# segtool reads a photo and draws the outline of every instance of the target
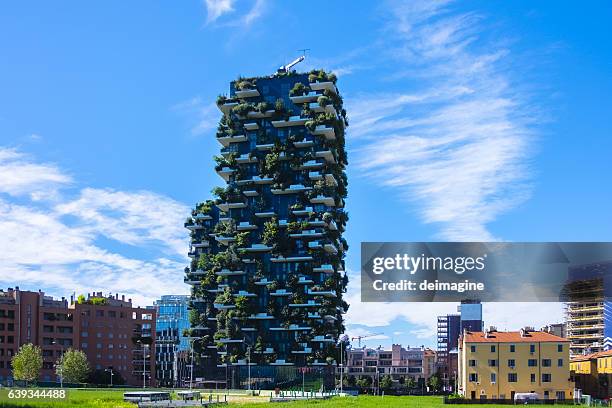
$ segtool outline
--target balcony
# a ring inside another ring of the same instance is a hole
[[[270,282],[267,278],[263,278],[258,281],[254,282],[255,285],[262,286],[266,286],[271,283],[273,282],[271,280]]]
[[[304,348],[300,350],[295,350],[291,352],[294,354],[308,354],[312,353],[312,348],[306,347],[304,347]]]
[[[258,228],[258,226],[256,225],[250,224],[250,222],[246,221],[244,222],[240,222],[236,227],[237,230],[240,231],[254,230]]]
[[[201,213],[197,213],[193,218],[196,220],[212,220],[212,218],[210,215]]]
[[[292,210],[292,213],[297,216],[300,216],[309,215],[309,214],[314,212],[313,207],[305,207],[304,209],[298,210]]]
[[[318,307],[322,305],[320,303],[316,303],[314,300],[310,300],[306,302],[308,303],[298,303],[290,304],[287,306],[292,307]]]
[[[224,268],[217,272],[216,273],[217,276],[239,276],[244,275],[247,273],[245,271],[241,270],[232,270],[226,269]]]
[[[317,358],[313,363],[309,364],[312,366],[327,366],[328,364],[327,362],[323,362],[318,360]]]
[[[259,194],[259,192],[255,190],[246,190],[242,192],[244,193],[243,194],[248,197],[252,197],[260,195]]]
[[[269,246],[259,243],[256,244],[252,244],[251,247],[239,248],[244,250],[247,252],[266,252],[270,251],[274,248],[270,246]]]
[[[325,106],[321,106],[318,102],[311,102],[309,105],[310,110],[314,111],[316,113],[330,113],[337,117],[337,112],[333,105],[331,103]]]
[[[306,122],[308,120],[307,118],[303,118],[299,116],[291,116],[287,120],[271,121],[272,126],[276,128],[294,126],[303,126]]]
[[[310,140],[302,140],[304,141],[295,142],[293,143],[296,148],[306,148],[310,147],[314,145],[314,141]]]
[[[294,238],[303,238],[307,239],[312,238],[317,238],[322,237],[326,234],[324,232],[316,230],[305,230],[299,233],[289,234],[289,237]]]
[[[238,102],[230,101],[228,101],[218,106],[221,112],[227,115],[231,112],[232,108],[238,105]]]
[[[268,110],[263,113],[258,111],[252,111],[247,114],[248,119],[249,118],[260,119],[270,117],[275,113],[275,110]]]
[[[190,285],[194,286],[195,285],[199,285],[201,281],[198,279],[191,278],[185,277],[184,279],[184,283]]]
[[[320,249],[323,247],[321,243],[318,241],[310,241],[312,242],[308,242],[308,249]]]
[[[332,274],[334,273],[334,269],[332,265],[330,264],[324,264],[319,267],[317,267],[313,268],[313,272],[318,273],[327,273]]]
[[[311,188],[309,187],[305,187],[304,185],[300,184],[296,184],[294,185],[290,185],[289,188],[285,189],[271,189],[271,193],[276,195],[285,194],[295,194],[311,190]]]
[[[244,129],[248,131],[251,131],[259,129],[259,125],[255,122],[247,122],[243,124]]]
[[[289,296],[292,295],[292,292],[288,291],[285,289],[279,289],[274,292],[272,292],[271,291],[270,296],[279,297]]]
[[[310,203],[315,204],[323,204],[329,207],[334,207],[335,205],[335,201],[333,197],[329,197],[321,195],[320,195],[310,199]]]
[[[305,170],[321,168],[325,165],[324,164],[319,162],[316,160],[311,160],[304,162],[300,167],[299,165],[298,170]]]
[[[319,335],[316,336],[315,335],[311,341],[312,342],[329,342],[333,343],[335,342],[333,338],[325,336]]]
[[[220,343],[227,344],[238,343],[242,343],[245,341],[242,339],[236,339],[226,338],[222,338],[218,340],[216,340]]]
[[[335,85],[334,83],[330,81],[325,81],[327,82],[318,82],[310,83],[309,85],[312,91],[322,91],[327,90],[334,93],[335,94],[337,94],[337,90]]]
[[[235,209],[246,208],[247,204],[243,202],[225,202],[223,203],[217,204],[217,206],[220,210],[224,212],[228,212],[231,209]]]
[[[318,291],[313,290],[309,290],[308,289],[307,294],[314,296],[334,297],[338,296],[336,295],[338,294],[334,291],[326,291],[322,290]]]
[[[312,330],[312,327],[306,326],[300,326],[296,324],[292,324],[287,327],[272,327],[268,329],[271,331],[308,331]]]
[[[323,246],[324,249],[327,253],[332,254],[337,254],[339,250],[338,249],[333,243],[325,243]]]
[[[314,257],[310,256],[302,256],[286,257],[281,256],[277,257],[274,257],[270,258],[270,261],[275,263],[286,262],[303,262],[312,261]]]
[[[225,147],[227,147],[232,143],[237,143],[244,142],[248,140],[246,136],[247,135],[240,134],[242,135],[232,135],[234,136],[229,135],[227,136],[217,137],[218,142]]]
[[[258,158],[254,156],[251,156],[250,153],[245,153],[235,158],[236,163],[243,164],[254,163],[258,162]]]
[[[199,242],[194,242],[190,245],[194,248],[206,248],[210,246],[209,241],[207,240],[202,240]]]
[[[273,212],[257,212],[253,214],[259,218],[268,218],[275,217],[277,213]]]
[[[221,244],[226,246],[230,244],[231,242],[235,241],[235,237],[231,236],[215,236],[215,240]]]
[[[309,133],[319,136],[323,136],[328,140],[335,140],[336,137],[334,128],[324,125],[317,125],[315,129]]]
[[[225,181],[229,181],[230,177],[230,176],[234,174],[236,170],[232,169],[228,167],[223,167],[215,172]]]
[[[234,305],[229,305],[217,303],[214,303],[213,306],[215,309],[222,310],[227,310],[234,309],[237,307]]]
[[[307,317],[309,319],[320,319],[321,317],[321,315],[317,312],[308,312]]]
[[[258,313],[248,317],[248,319],[253,320],[271,320],[275,319],[275,317],[266,313]]]
[[[185,223],[185,228],[189,229],[190,230],[206,229],[207,227],[207,226],[200,224],[194,223],[190,223],[192,224]]]
[[[271,150],[273,147],[274,149],[274,144],[273,144],[267,143],[269,144],[258,144],[255,146],[258,151],[262,151]]]
[[[248,98],[260,96],[259,90],[255,89],[245,89],[243,90],[236,90],[235,93],[235,97],[243,99],[244,98]]]
[[[251,293],[247,291],[241,290],[239,290],[238,293],[233,294],[234,297],[244,296],[245,297],[256,297],[258,296],[254,293]]]
[[[254,176],[253,175],[252,180],[255,184],[269,184],[273,183],[273,178],[256,176]]]
[[[298,282],[298,284],[313,284],[314,282],[314,281],[306,277],[300,276]]]
[[[303,103],[316,101],[321,95],[311,91],[304,95],[298,96],[291,96],[290,99],[294,104],[303,104]]]
[[[316,158],[321,158],[325,159],[327,163],[336,163],[336,161],[334,153],[330,150],[326,150],[322,151],[319,151],[315,153]]]

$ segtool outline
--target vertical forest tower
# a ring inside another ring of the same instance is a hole
[[[280,71],[269,77],[241,78],[231,83],[229,97],[219,96],[217,104],[222,113],[216,136],[221,148],[220,155],[215,157],[217,172],[226,184],[213,190],[216,199],[198,204],[184,226],[191,231],[190,267],[186,268],[185,282],[193,285],[190,306],[191,336],[198,356],[219,367],[252,365],[273,366],[323,366],[335,364],[339,351],[336,345],[339,335],[344,331],[343,316],[349,305],[342,299],[347,283],[343,257],[348,247],[342,235],[348,218],[343,206],[347,191],[345,138],[346,114],[336,84],[336,76],[319,70],[306,73]]]

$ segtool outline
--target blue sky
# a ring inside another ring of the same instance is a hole
[[[523,241],[609,241],[612,224],[610,176],[612,170],[610,129],[612,82],[611,7],[604,1],[581,4],[549,1],[291,2],[264,0],[183,1],[180,8],[159,2],[50,3],[42,2],[4,4],[0,19],[0,285],[45,290],[56,295],[100,290],[130,294],[141,305],[164,293],[188,292],[181,273],[187,262],[187,233],[181,225],[191,205],[210,196],[210,189],[221,182],[212,167],[212,156],[220,149],[212,133],[220,114],[213,102],[238,75],[265,75],[299,55],[298,49],[311,48],[301,69],[322,68],[337,71],[350,122],[347,135],[349,188],[348,267],[358,277],[360,241],[494,240]],[[455,304],[366,305],[359,302],[357,278],[350,285],[349,335],[384,332],[367,344],[434,345],[435,314],[455,311]],[[510,330],[524,324],[537,325],[562,319],[559,304],[486,304],[484,321]]]

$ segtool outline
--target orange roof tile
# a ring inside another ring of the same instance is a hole
[[[605,351],[593,353],[585,355],[580,355],[575,357],[571,359],[572,362],[587,361],[592,359],[596,359],[602,357],[608,357],[612,356],[612,350],[607,350],[609,351]]]
[[[488,337],[485,337],[485,332],[465,332],[465,342],[470,343],[478,342],[491,343],[509,343],[532,342],[569,342],[569,340],[546,332],[536,331],[529,331],[523,338],[520,332],[500,332],[496,331],[488,333]]]

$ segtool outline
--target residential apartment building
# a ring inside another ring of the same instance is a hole
[[[458,355],[457,351],[460,334],[465,330],[472,331],[482,331],[484,324],[482,318],[482,304],[476,300],[464,300],[458,307],[458,314],[450,314],[443,316],[438,316],[437,325],[437,369],[443,381],[444,388],[449,391],[454,389],[455,379],[457,375],[457,371]]]
[[[34,292],[21,290],[17,287],[0,292],[0,382],[12,382],[11,358],[23,344],[33,343],[42,349],[43,363],[40,380],[45,381],[59,381],[55,371],[55,363],[68,348],[79,349],[85,352],[92,369],[104,369],[111,367],[126,380],[128,384],[142,385],[142,363],[138,358],[142,345],[153,350],[154,344],[154,311],[132,307],[130,300],[120,299],[116,296],[104,296],[100,293],[89,295],[78,303],[73,297],[70,302],[66,298],[56,299],[45,295],[43,291]],[[147,359],[147,372],[154,372],[154,360]]]
[[[74,319],[74,327],[77,332],[78,340],[76,347],[86,353],[92,369],[102,370],[111,368],[125,380],[127,384],[152,386],[156,385],[155,376],[155,335],[156,313],[154,309],[133,307],[131,299],[126,300],[125,296],[111,295],[105,296],[100,292],[89,294],[84,299],[78,300],[72,299],[69,309],[73,311]]]
[[[574,386],[570,378],[569,340],[548,333],[532,331],[526,328],[518,332],[499,332],[494,329],[483,332],[464,332],[460,339],[459,358],[458,392],[468,399],[513,399],[516,393],[536,392],[540,399],[572,399]]]
[[[567,337],[571,342],[570,352],[572,356],[591,354],[609,349],[612,345],[612,303],[607,300],[604,292],[612,283],[609,278],[612,272],[612,262],[577,266],[569,269],[569,283],[566,287],[566,315]]]
[[[54,299],[40,291],[36,292],[23,291],[17,288],[10,288],[6,291],[0,289],[0,382],[12,381],[12,374],[11,361],[14,354],[18,351],[20,346],[30,343],[40,346],[42,350],[43,360],[43,365],[40,379],[44,381],[56,381],[55,369],[54,365],[64,349],[71,347],[76,343],[76,334],[74,330],[73,313],[68,307],[68,301],[64,299]]]
[[[540,331],[546,332],[554,335],[560,337],[566,338],[567,336],[566,324],[564,323],[555,323],[553,324],[549,324],[541,328]]]
[[[378,377],[384,375],[389,375],[395,380],[410,377],[422,384],[436,371],[436,355],[435,351],[421,347],[405,348],[398,344],[393,344],[391,349],[375,348],[368,348],[366,347],[347,350],[347,361],[344,372],[347,376],[362,377]]]
[[[177,358],[178,352],[189,350],[189,338],[184,336],[184,331],[189,329],[190,325],[188,317],[188,309],[189,295],[165,295],[154,302],[154,306],[156,313],[156,345],[155,349],[156,371],[157,384],[160,386],[170,387],[179,385],[179,362]]]
[[[575,382],[575,386],[582,394],[586,394],[599,399],[610,399],[612,396],[612,350],[588,354],[586,355],[580,355],[572,358],[570,365],[570,369],[572,377]]]
[[[337,340],[344,329],[343,316],[348,307],[342,298],[347,282],[344,266],[344,254],[348,246],[342,235],[348,217],[344,209],[346,190],[344,131],[347,122],[334,75],[321,71],[298,73],[281,70],[276,75],[238,80],[231,83],[229,97],[221,96],[217,103],[223,115],[218,126],[217,141],[222,145],[215,169],[226,185],[213,190],[218,199],[198,204],[184,225],[191,231],[191,264],[186,270],[185,282],[192,285],[190,308],[194,347],[201,363],[214,359],[219,367],[246,366],[248,354],[252,363],[264,366],[332,366],[338,357]]]

